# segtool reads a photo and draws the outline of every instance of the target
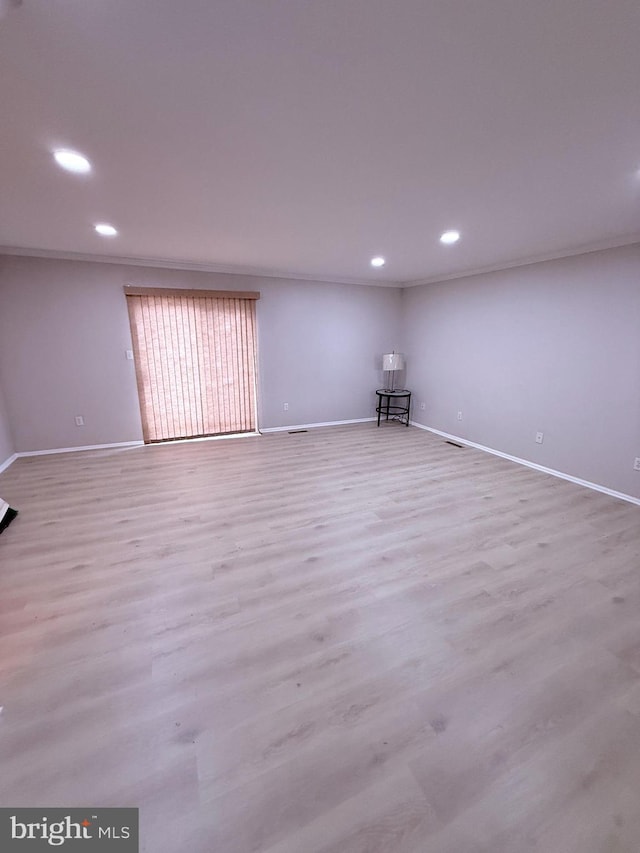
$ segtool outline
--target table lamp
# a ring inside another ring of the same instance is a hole
[[[392,384],[386,390],[394,391],[395,377],[395,372],[404,369],[405,363],[403,354],[394,352],[386,354],[383,354],[383,371],[391,374],[390,380]],[[389,378],[387,376],[387,383],[389,382]]]

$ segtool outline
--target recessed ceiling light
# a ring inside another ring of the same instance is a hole
[[[53,152],[54,160],[63,168],[68,171],[79,174],[85,174],[91,171],[91,164],[87,158],[75,151],[63,149],[58,149]]]
[[[385,260],[382,256],[378,256],[371,259],[371,265],[374,267],[381,267],[385,264]]]
[[[117,229],[113,225],[105,223],[100,223],[95,225],[96,232],[102,236],[108,237],[112,237],[117,235]]]
[[[460,233],[455,230],[450,230],[443,233],[440,237],[440,242],[447,245],[452,244],[456,242],[460,239]]]

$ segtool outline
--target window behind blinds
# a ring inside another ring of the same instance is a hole
[[[131,324],[138,386],[145,442],[253,431],[256,427],[256,300],[260,294],[199,291],[166,291],[159,289],[125,288]]]

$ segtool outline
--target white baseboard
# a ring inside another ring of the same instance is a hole
[[[491,454],[522,465],[540,472],[548,474],[573,483],[640,506],[640,498],[616,491],[609,488],[538,464],[491,448],[419,423],[411,420],[411,425],[465,445]]]
[[[264,433],[329,426],[360,423],[374,421],[374,417],[358,419],[317,423],[270,428],[262,428],[256,432],[243,433],[176,440],[161,442],[155,442],[149,446],[167,446],[187,442],[193,442],[214,441],[235,438],[256,437]],[[87,451],[133,447],[146,447],[143,440],[136,441],[50,449],[34,451],[25,451],[16,453],[0,465],[0,473],[7,468],[18,458]]]
[[[57,454],[75,452],[131,447],[144,446],[144,441],[132,441],[130,442],[125,442],[85,446],[81,446],[31,451],[19,452],[14,455],[18,458]]]
[[[18,458],[18,454],[14,453],[10,457],[0,464],[0,473],[1,473],[10,467],[11,464]]]
[[[425,425],[412,420],[411,425],[445,438],[541,472],[640,506],[640,498],[616,491],[602,485],[576,477],[468,440]],[[143,441],[133,441],[116,443],[21,452],[15,453],[0,464],[0,474],[8,469],[17,458],[75,452],[145,446]],[[288,432],[294,430],[372,422],[377,418],[370,417],[366,418],[293,425],[261,429],[260,433]],[[255,436],[259,433],[250,433],[232,437]],[[177,442],[166,442],[172,444]]]
[[[356,419],[314,423],[293,425],[270,428],[261,428],[260,433],[267,433],[305,429],[332,426],[371,422],[377,419],[373,417],[368,417],[366,418]]]

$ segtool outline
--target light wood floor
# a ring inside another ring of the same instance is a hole
[[[0,477],[0,494],[22,513],[0,538],[0,806],[140,806],[143,850],[149,853],[405,853],[639,853],[640,843],[640,509],[477,451],[452,447],[434,435],[394,424],[367,424],[261,437],[21,459]]]

